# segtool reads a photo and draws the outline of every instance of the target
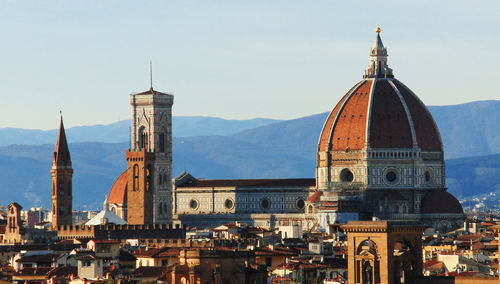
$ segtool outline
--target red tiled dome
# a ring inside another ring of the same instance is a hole
[[[108,199],[108,203],[113,204],[126,204],[127,200],[126,201],[127,192],[128,172],[126,169],[116,180],[111,189],[109,193]]]
[[[445,190],[433,190],[424,197],[421,203],[421,214],[463,214],[463,209],[460,203],[453,195],[449,193]]]
[[[438,129],[429,111],[413,92],[403,84],[394,78],[392,70],[387,63],[388,53],[380,37],[380,28],[378,28],[376,40],[370,51],[370,66],[365,71],[364,79],[351,88],[333,109],[325,123],[318,144],[318,152],[328,151],[359,150],[366,148],[413,148],[418,147],[424,151],[442,151],[442,143]]]
[[[360,150],[367,146],[373,148],[411,148],[415,145],[426,151],[442,151],[442,145],[440,135],[434,120],[424,104],[405,85],[393,78],[366,78],[355,85],[338,103],[327,118],[322,131],[317,151],[342,151],[349,147],[350,150]]]

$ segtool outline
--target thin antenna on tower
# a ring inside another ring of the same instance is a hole
[[[152,82],[152,60],[150,60],[150,86],[151,90],[153,89]]]

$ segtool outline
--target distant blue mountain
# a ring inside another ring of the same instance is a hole
[[[213,117],[197,116],[173,116],[173,135],[176,137],[186,137],[208,135],[230,135],[248,129],[272,123],[279,122],[280,120],[262,118],[258,118],[246,120],[231,120]],[[70,143],[83,142],[93,142],[116,143],[125,142],[129,141],[130,120],[123,120],[117,122],[105,125],[79,126],[66,129],[67,136]],[[49,144],[55,143],[57,133],[57,129],[47,130],[38,130],[14,128],[0,128],[0,146],[12,145],[13,144],[36,145]]]
[[[184,125],[185,132],[177,131],[187,137],[173,137],[174,176],[185,170],[197,177],[208,178],[269,178],[314,177],[317,141],[327,114],[323,113],[293,120],[274,122],[267,120],[257,122],[265,125],[252,128],[241,121],[234,122],[215,119],[207,123],[207,118],[199,117],[199,124],[192,118],[186,118],[187,122],[178,118],[175,128]],[[447,183],[450,191],[458,196],[468,196],[500,190],[500,155],[491,155],[500,153],[498,124],[500,126],[500,101],[484,101],[460,105],[429,107],[440,129],[444,141],[447,160]],[[2,196],[0,204],[16,201],[26,208],[33,206],[50,206],[50,171],[52,154],[57,133],[53,130],[53,135],[50,139],[50,145],[13,145],[0,147],[0,192]],[[128,146],[128,142],[116,143],[84,142],[86,143],[69,143],[74,169],[74,208],[100,208],[105,196],[118,175],[126,169],[125,150]],[[111,125],[75,128],[70,129],[67,133],[68,138],[72,141],[89,137],[93,139],[111,139],[113,131],[125,132],[121,137],[128,137],[128,121],[123,121]],[[203,131],[226,134],[215,135],[195,136],[188,135]],[[5,138],[4,128],[0,133],[0,140]],[[234,133],[239,126],[245,130]],[[17,135],[32,135],[19,131]],[[216,130],[229,127],[231,131]],[[232,127],[223,125],[234,123]],[[456,157],[473,156],[466,158]]]

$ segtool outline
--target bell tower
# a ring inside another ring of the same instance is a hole
[[[425,227],[417,223],[389,221],[351,221],[341,227],[347,233],[348,253],[348,279],[350,284],[405,283],[418,283],[418,279],[422,276],[422,233]]]
[[[62,225],[72,225],[72,178],[73,172],[70,154],[64,128],[62,116],[61,116],[58,137],[54,152],[51,171],[52,179],[52,225],[54,229]]]
[[[125,152],[128,164],[127,219],[129,224],[137,224],[170,223],[172,218],[172,115],[173,95],[156,91],[151,87],[149,91],[130,95],[130,102],[132,110],[130,149]]]

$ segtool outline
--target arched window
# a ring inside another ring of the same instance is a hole
[[[133,191],[139,191],[139,167],[136,163],[133,168]]]
[[[148,135],[146,131],[145,127],[140,127],[138,133],[139,150],[140,149],[144,149],[142,148],[148,149]]]

